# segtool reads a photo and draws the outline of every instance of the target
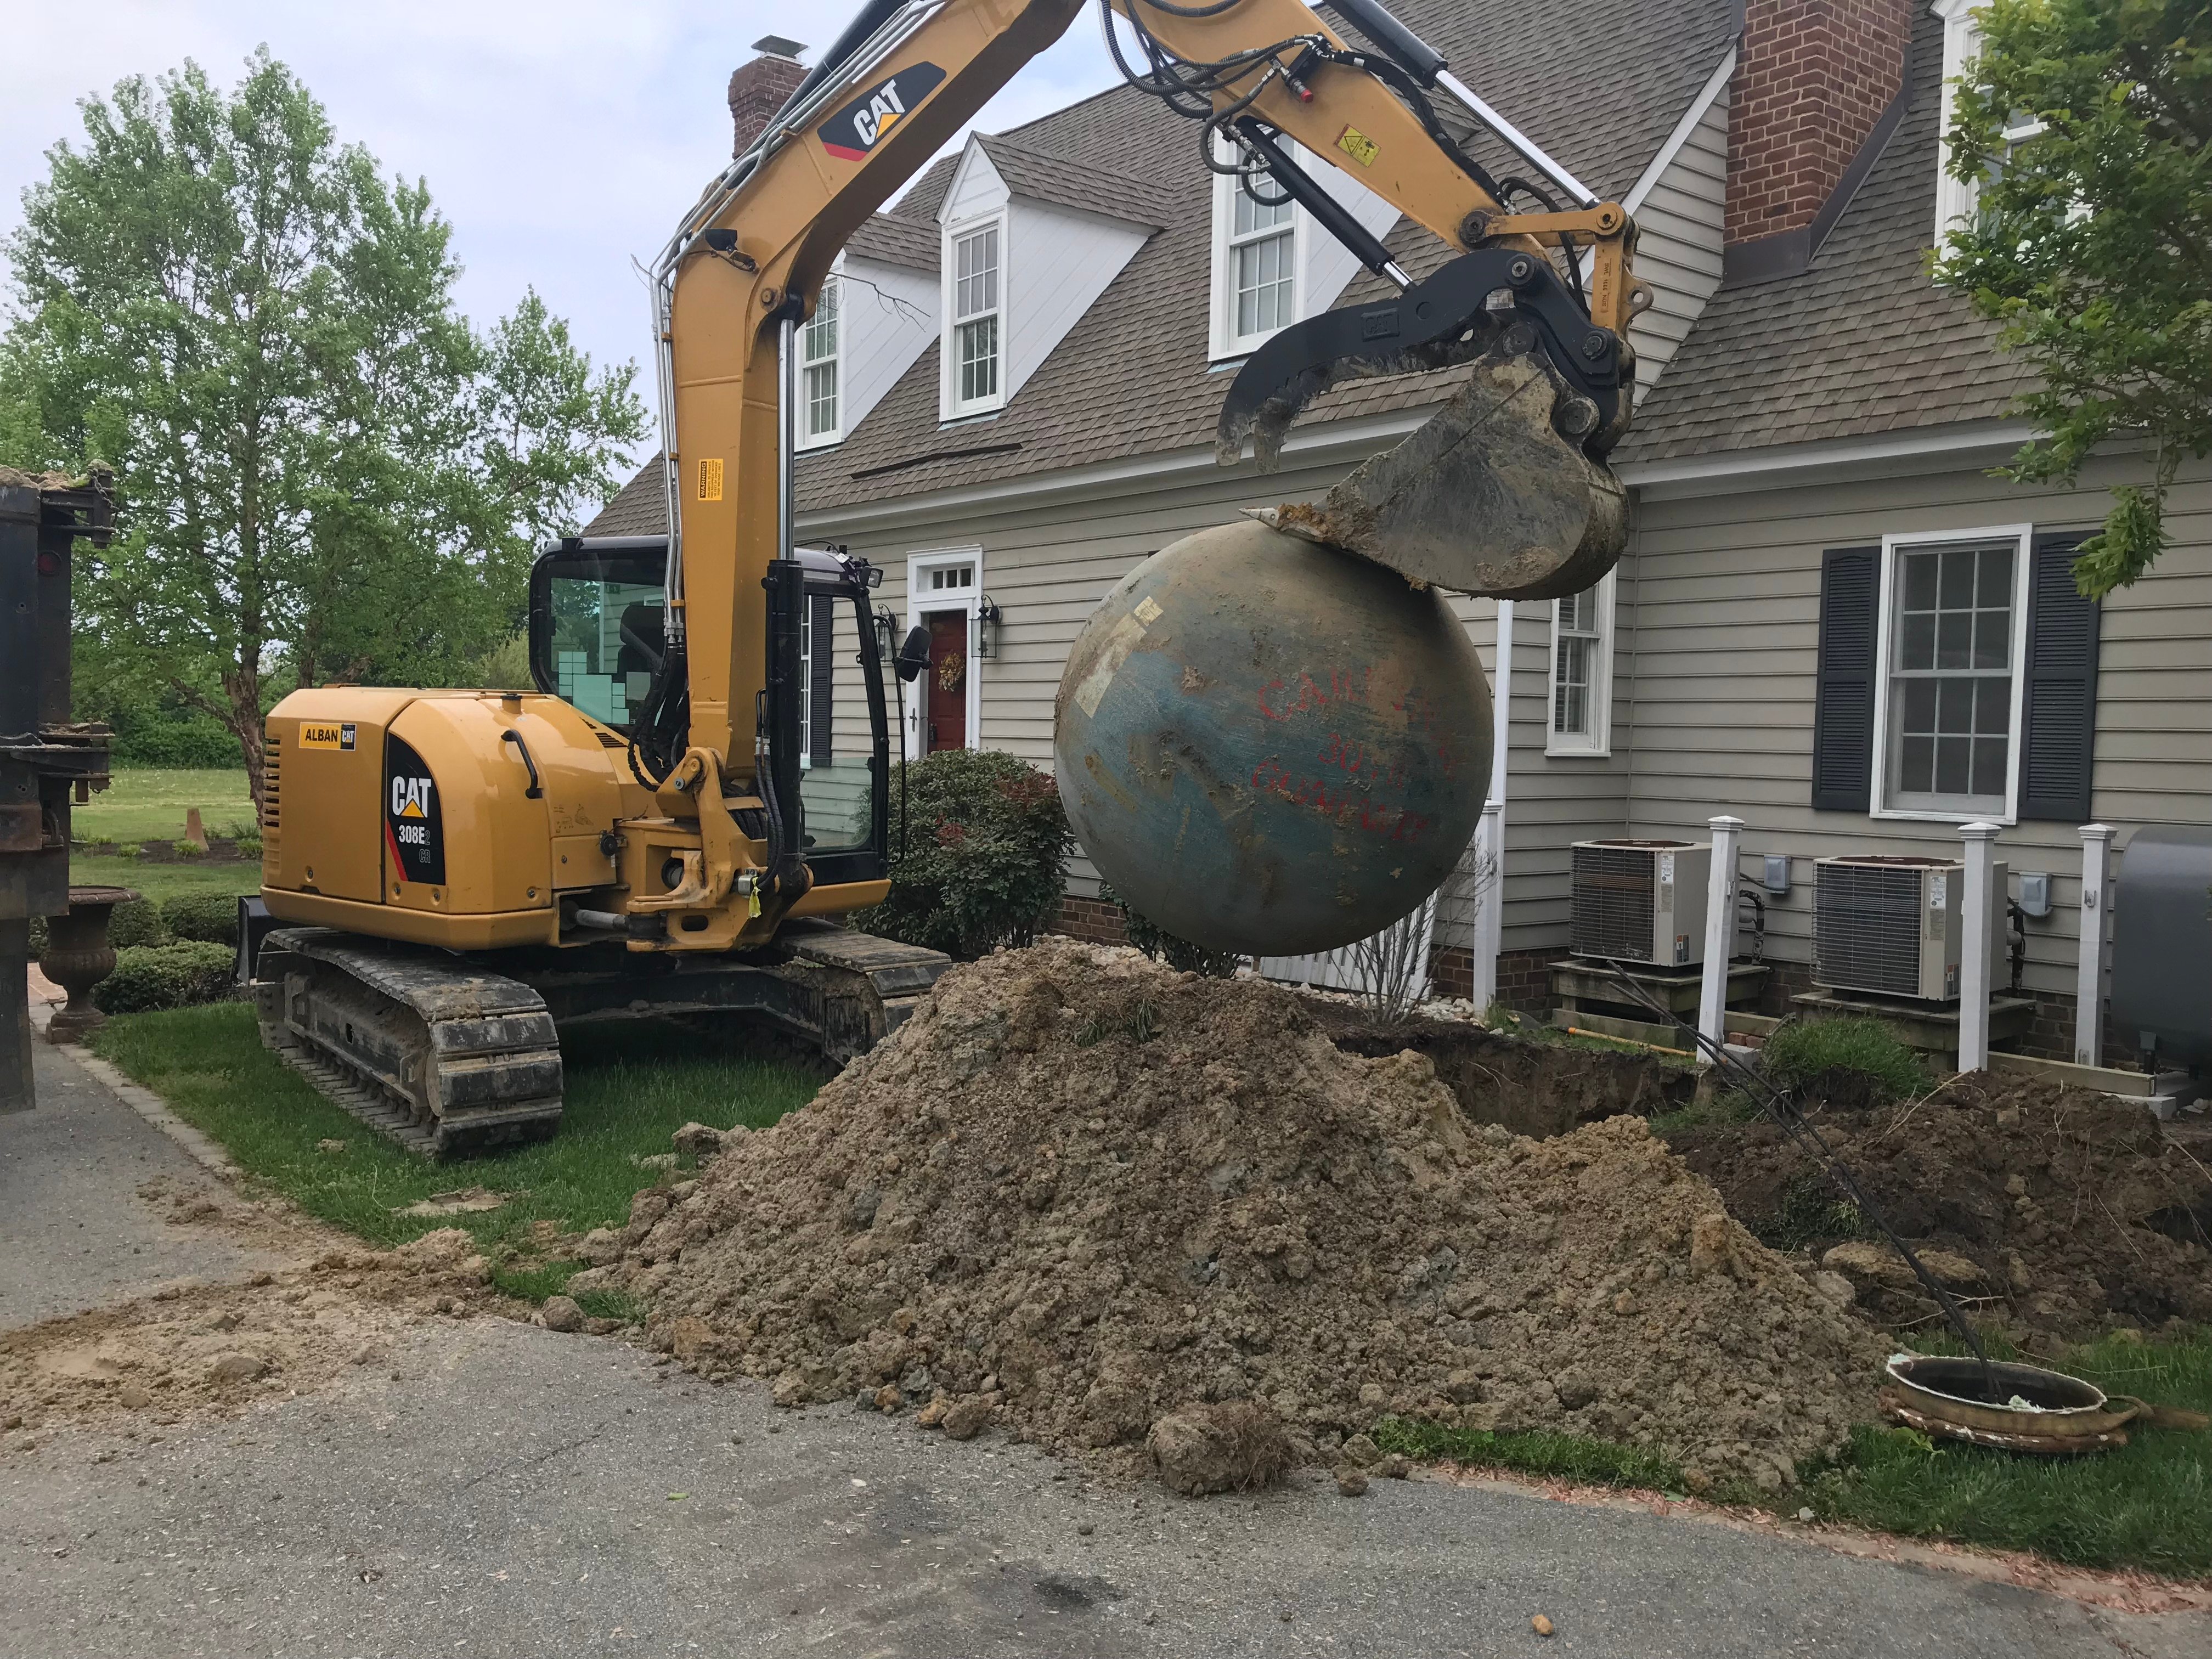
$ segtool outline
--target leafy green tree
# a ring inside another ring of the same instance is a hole
[[[0,356],[0,446],[117,468],[120,532],[82,586],[82,613],[132,677],[217,718],[237,739],[259,800],[263,713],[283,685],[341,679],[435,684],[512,632],[531,544],[609,492],[645,423],[630,363],[596,373],[535,294],[482,338],[454,307],[451,232],[421,181],[386,180],[365,149],[341,143],[308,88],[263,49],[228,95],[192,63],[152,85],[136,76],[82,104],[84,143],[52,148],[46,178],[25,192],[25,224],[9,246],[18,311]]]
[[[2136,580],[2162,551],[2164,499],[2181,462],[2212,453],[2212,6],[2204,0],[1994,0],[1978,14],[1983,51],[1960,77],[1950,136],[1955,176],[1979,180],[1975,222],[1953,234],[1937,268],[1940,280],[1970,292],[1977,310],[2002,324],[2002,338],[2037,368],[2041,385],[2022,404],[2046,435],[2023,448],[2009,471],[2024,482],[2073,481],[2094,448],[2116,434],[2146,434],[2154,448],[2149,483],[2118,487],[2103,529],[2084,544],[2074,571],[2081,592],[2095,598]]]

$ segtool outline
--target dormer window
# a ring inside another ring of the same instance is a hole
[[[1953,155],[1949,135],[1954,114],[1958,80],[1981,52],[1982,40],[1973,12],[1988,0],[1936,0],[1931,11],[1945,23],[1935,243],[1940,252],[1953,233],[1968,227],[1975,218],[1981,179],[1959,179],[1950,171]],[[2045,131],[2045,124],[2031,114],[2016,112],[2001,131],[2002,154],[1990,157],[1980,177],[1995,179],[2014,149]]]
[[[800,441],[802,448],[838,443],[844,434],[842,422],[841,279],[833,276],[823,283],[814,313],[801,332]]]
[[[1224,173],[1215,177],[1209,355],[1217,362],[1246,356],[1280,329],[1331,307],[1360,269],[1358,259],[1322,231],[1261,172],[1248,191],[1242,177]],[[1399,216],[1388,200],[1365,188],[1354,173],[1310,154],[1285,137],[1280,142],[1285,153],[1348,212],[1379,238],[1389,234]],[[1233,158],[1231,150],[1216,149],[1224,165]]]
[[[1295,319],[1297,216],[1294,203],[1263,203],[1233,180],[1229,268],[1232,343],[1242,347],[1255,343]]]
[[[950,410],[955,416],[1000,408],[1004,404],[1002,362],[1002,266],[1003,222],[995,220],[951,234],[948,288],[951,309],[949,335]]]

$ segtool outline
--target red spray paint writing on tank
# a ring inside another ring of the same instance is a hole
[[[1346,789],[1332,791],[1328,779],[1317,777],[1297,777],[1272,757],[1258,763],[1250,777],[1251,787],[1297,805],[1310,806],[1337,822],[1395,842],[1410,843],[1419,840],[1430,821],[1421,814],[1376,801],[1371,795]]]
[[[1277,678],[1259,688],[1257,702],[1262,715],[1278,722],[1297,714],[1345,702],[1369,705],[1372,665],[1363,665],[1355,670],[1328,670],[1328,685],[1322,684],[1310,674],[1300,672],[1295,700],[1289,697],[1287,682]]]

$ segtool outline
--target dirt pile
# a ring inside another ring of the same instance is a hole
[[[1923,1101],[1872,1107],[1832,1097],[1814,1113],[1820,1132],[1903,1237],[1954,1259],[1939,1275],[1967,1298],[1976,1318],[2002,1317],[2028,1332],[2075,1338],[2111,1325],[2212,1321],[2212,1175],[2190,1152],[2171,1141],[2144,1107],[2031,1075],[1982,1073],[1955,1079]],[[1771,1243],[1824,1255],[1852,1279],[1867,1310],[1902,1326],[1926,1322],[1936,1310],[1899,1262],[1867,1243],[1861,1218],[1768,1122],[1685,1130],[1671,1142],[1692,1168],[1715,1182],[1735,1218]]]
[[[315,1387],[351,1364],[374,1364],[409,1325],[428,1316],[528,1312],[489,1289],[489,1267],[465,1231],[446,1228],[393,1250],[335,1248],[297,1268],[227,1284],[180,1282],[140,1299],[0,1334],[0,1444],[70,1423],[167,1425],[242,1410],[258,1400]]]
[[[838,1400],[971,1425],[986,1413],[1018,1436],[1135,1471],[1158,1420],[1199,1402],[1265,1401],[1318,1455],[1392,1412],[1475,1426],[1550,1427],[1662,1448],[1701,1474],[1784,1484],[1794,1460],[1832,1446],[1871,1406],[1874,1336],[1723,1214],[1719,1199],[1632,1119],[1619,1118],[1540,1143],[1471,1122],[1419,1054],[1365,1059],[1337,1051],[1297,998],[1261,984],[1183,977],[1129,954],[1051,940],[953,971],[903,1029],[771,1131],[733,1134],[699,1178],[639,1195],[622,1262],[604,1271],[653,1302],[648,1339],[696,1370],[771,1377],[784,1403]]]

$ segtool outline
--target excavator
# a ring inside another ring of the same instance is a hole
[[[293,692],[268,716],[262,899],[270,919],[250,969],[263,1039],[335,1102],[415,1152],[452,1156],[552,1133],[561,1117],[562,1027],[591,1019],[734,1014],[765,1020],[842,1063],[894,1030],[948,965],[944,956],[844,924],[889,893],[894,787],[890,707],[927,659],[921,629],[902,641],[873,598],[883,572],[843,550],[795,544],[793,474],[796,341],[846,240],[1075,17],[1085,0],[868,0],[747,150],[711,180],[651,272],[669,534],[562,541],[543,550],[529,583],[530,691],[325,686]],[[1294,201],[1382,281],[1389,302],[1336,307],[1273,336],[1234,376],[1219,420],[1220,459],[1269,467],[1297,412],[1344,378],[1474,365],[1444,438],[1421,431],[1363,471],[1376,494],[1279,509],[1279,524],[1396,569],[1414,586],[1534,595],[1587,587],[1620,554],[1626,518],[1603,456],[1628,425],[1633,368],[1627,325],[1651,296],[1632,274],[1630,215],[1594,196],[1449,71],[1444,59],[1375,0],[1334,0],[1340,33],[1299,0],[1100,0],[1101,25],[1127,79],[1192,120],[1201,160],[1263,202]],[[1449,258],[1418,283],[1307,168],[1340,167],[1443,243]],[[1455,140],[1440,104],[1469,132],[1535,176],[1496,176]]]

